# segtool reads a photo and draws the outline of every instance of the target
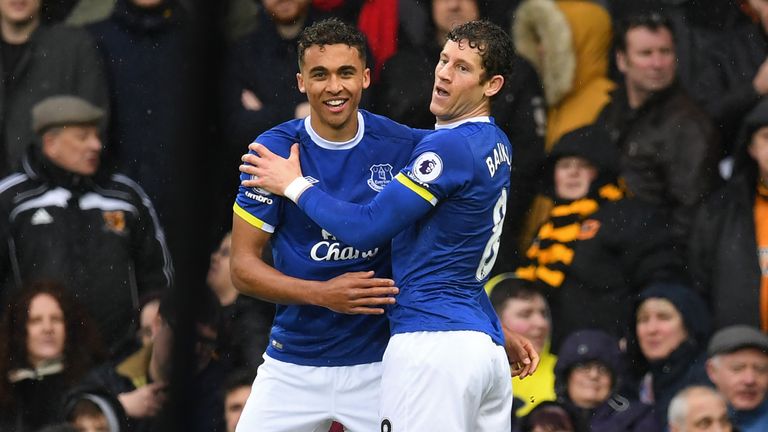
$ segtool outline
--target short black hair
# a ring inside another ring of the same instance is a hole
[[[299,37],[297,46],[299,67],[302,65],[305,53],[308,48],[314,45],[321,46],[339,44],[344,44],[356,49],[364,64],[366,64],[366,39],[363,33],[353,26],[348,24],[337,18],[331,18],[319,21],[304,29]]]
[[[512,299],[528,300],[538,296],[546,299],[541,290],[532,282],[524,279],[514,278],[509,278],[496,283],[490,293],[490,300],[495,311],[500,314],[507,300]]]
[[[512,39],[501,27],[486,20],[477,20],[458,25],[446,35],[447,40],[459,43],[466,40],[470,48],[478,49],[482,60],[482,65],[485,71],[481,77],[481,83],[496,75],[500,75],[507,79],[512,72],[512,64],[514,56],[514,48]]]
[[[247,386],[251,387],[256,376],[256,371],[250,368],[240,368],[234,370],[227,375],[223,384],[222,389],[223,396],[225,397],[233,391],[241,387]]]
[[[665,15],[655,12],[641,13],[630,15],[620,20],[617,26],[615,37],[615,46],[617,51],[622,52],[626,52],[627,43],[626,42],[626,36],[629,31],[636,28],[646,28],[653,32],[657,32],[661,29],[665,29],[669,31],[672,36],[673,42],[675,42],[675,34],[672,22]]]

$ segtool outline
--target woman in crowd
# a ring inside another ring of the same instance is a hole
[[[62,286],[55,282],[39,281],[31,284],[11,299],[7,305],[0,328],[0,431],[34,431],[45,425],[57,421],[64,395],[88,370],[96,362],[103,358],[101,346],[96,333],[77,305],[67,296]]]
[[[694,291],[683,285],[667,283],[657,283],[651,285],[640,293],[634,313],[634,338],[628,346],[632,361],[631,368],[639,382],[639,392],[640,400],[655,406],[656,415],[661,424],[667,425],[667,412],[670,401],[680,390],[688,386],[697,384],[712,385],[705,371],[706,347],[711,331],[711,318],[704,302]]]

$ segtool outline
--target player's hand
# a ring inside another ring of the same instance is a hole
[[[165,391],[166,385],[163,383],[151,383],[130,392],[122,393],[118,395],[118,399],[123,407],[127,415],[134,418],[148,418],[153,417],[158,414],[166,399],[166,395]]]
[[[299,153],[299,149],[298,144],[294,144],[291,148],[291,152],[288,159],[283,158],[273,153],[264,146],[258,143],[250,143],[249,149],[257,154],[248,153],[243,155],[241,159],[245,164],[241,164],[239,170],[244,173],[252,175],[251,179],[242,181],[241,184],[246,187],[256,187],[264,189],[274,194],[283,195],[286,188],[292,181],[299,177],[303,177],[300,166]]]
[[[505,347],[510,365],[512,377],[519,376],[521,380],[534,373],[538,367],[539,361],[539,356],[532,344],[528,339],[504,327],[503,327],[505,339]]]
[[[346,273],[323,283],[316,293],[317,299],[315,303],[326,308],[338,313],[351,314],[364,314],[379,315],[385,312],[383,306],[396,303],[394,297],[399,291],[393,280],[384,278],[374,278],[374,271],[354,272]]]

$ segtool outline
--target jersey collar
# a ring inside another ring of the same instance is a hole
[[[320,147],[330,150],[343,150],[350,149],[356,146],[363,138],[365,129],[364,118],[361,112],[357,111],[358,125],[358,129],[356,135],[350,140],[342,142],[329,141],[319,136],[312,128],[310,120],[311,116],[307,116],[304,121],[304,126],[312,141]]]
[[[479,122],[490,123],[491,121],[490,116],[480,116],[464,119],[453,123],[438,125],[437,123],[435,126],[435,130],[442,129],[451,129],[459,126],[465,123],[470,122]]]

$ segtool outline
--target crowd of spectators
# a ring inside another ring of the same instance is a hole
[[[0,430],[34,432],[45,430],[173,431],[233,431],[268,341],[275,306],[237,292],[229,275],[231,206],[237,191],[239,158],[258,134],[281,122],[309,115],[309,106],[296,84],[298,34],[313,22],[332,15],[357,25],[367,36],[372,80],[360,107],[413,127],[431,129],[435,121],[428,108],[436,59],[445,34],[456,24],[484,17],[504,27],[515,43],[514,73],[492,105],[493,117],[513,143],[512,177],[498,257],[486,289],[503,324],[529,338],[542,356],[535,376],[513,382],[515,431],[688,431],[714,424],[721,430],[762,431],[768,428],[768,95],[768,3],[764,0],[235,0],[213,4],[191,0],[0,0],[0,419]]]

